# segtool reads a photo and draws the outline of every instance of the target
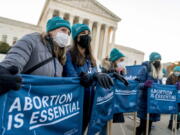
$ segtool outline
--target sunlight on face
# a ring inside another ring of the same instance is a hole
[[[53,37],[59,32],[60,32],[70,35],[70,30],[66,27],[62,27],[58,28],[49,32],[52,37]]]

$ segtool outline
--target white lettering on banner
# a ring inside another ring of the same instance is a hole
[[[132,75],[128,76],[125,76],[125,79],[128,80],[134,80],[138,77],[137,76],[133,76]]]
[[[74,128],[75,129],[72,129],[64,133],[64,135],[73,135],[78,132],[78,129]]]
[[[42,126],[46,126],[55,124],[70,118],[74,116],[79,114],[79,112],[75,112],[77,113],[74,113],[65,117],[58,120],[52,121],[54,122],[48,123],[40,124],[32,126],[29,128],[31,130]]]
[[[43,107],[43,108],[48,107],[54,105],[62,104],[67,103],[72,101],[72,93],[68,93],[70,94],[57,95],[49,96],[44,96],[41,98],[37,96],[31,97],[33,98],[29,97],[25,97],[25,101],[24,102],[20,102],[20,98],[16,97],[14,101],[9,110],[9,114],[11,112],[13,112],[13,110],[20,111],[22,111],[21,104],[22,103],[24,103],[24,106],[23,111],[27,111],[33,109],[33,108],[35,109],[39,109]]]
[[[19,98],[15,98],[15,99],[9,110],[9,113],[13,111],[15,109],[17,109],[17,111],[21,111],[21,107],[20,100]]]
[[[13,102],[9,110],[9,114],[7,126],[7,130],[10,130],[14,128],[21,128],[24,124],[24,113],[28,111],[32,111],[31,118],[30,116],[29,122],[30,130],[36,128],[43,126],[55,124],[61,121],[65,120],[74,116],[80,113],[79,111],[80,111],[79,101],[77,101],[73,102],[73,97],[72,93],[68,93],[66,94],[58,95],[46,96],[38,97],[40,96],[28,97],[24,97],[24,100],[17,97]]]
[[[150,98],[152,98],[156,100],[169,101],[176,101],[176,95],[173,95],[173,91],[167,90],[163,90],[151,89],[151,93]]]
[[[18,123],[14,124],[15,129],[16,128],[19,128],[23,126],[24,122],[22,118],[24,117],[24,114],[22,113],[17,114],[15,117],[15,121]]]
[[[32,101],[30,97],[25,97],[25,102],[26,104],[24,106],[24,111],[26,111],[31,110],[33,106],[32,105]]]
[[[95,105],[99,105],[104,103],[107,102],[113,98],[113,93],[115,92],[111,92],[109,93],[103,97],[99,96],[101,97],[97,97],[97,104]]]
[[[121,90],[115,89],[115,94],[118,95],[136,95],[136,90]]]

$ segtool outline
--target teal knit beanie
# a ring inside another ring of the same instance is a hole
[[[180,66],[175,66],[177,67],[174,67],[173,71],[176,72],[180,72]]]
[[[113,48],[110,54],[110,56],[109,60],[113,62],[119,59],[120,58],[121,58],[126,56],[118,50],[119,49]]]
[[[46,31],[48,32],[56,29],[61,27],[65,27],[69,29],[71,33],[71,27],[69,21],[67,21],[58,16],[57,16],[55,17],[54,17],[48,20],[46,27]]]
[[[89,27],[87,26],[89,25],[83,24],[74,24],[72,27],[72,38],[75,39],[78,35],[80,33],[86,30],[90,31]]]
[[[152,52],[149,57],[150,62],[151,61],[155,61],[159,59],[161,60],[161,55],[160,54],[156,52]]]

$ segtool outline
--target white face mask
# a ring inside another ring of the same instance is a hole
[[[69,39],[69,35],[62,32],[58,32],[54,38],[53,39],[59,46],[60,47],[66,47],[68,45]]]
[[[174,75],[178,77],[180,76],[180,72],[174,72]]]
[[[117,66],[120,67],[124,68],[125,66],[125,62],[124,61],[122,62],[117,63]]]

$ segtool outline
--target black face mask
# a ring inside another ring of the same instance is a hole
[[[89,35],[82,35],[81,37],[80,35],[80,39],[77,43],[83,48],[88,48],[90,46],[91,38]]]
[[[153,64],[156,69],[160,68],[161,63],[159,62],[161,61],[155,61]]]

